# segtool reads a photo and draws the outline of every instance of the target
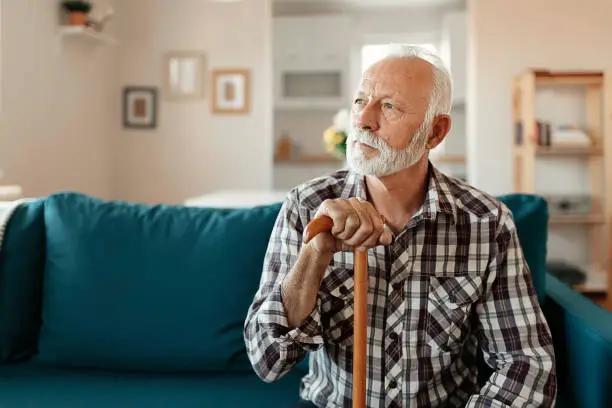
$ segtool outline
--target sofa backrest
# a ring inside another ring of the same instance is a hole
[[[525,258],[530,270],[534,288],[540,303],[542,304],[544,300],[546,291],[546,266],[549,216],[547,203],[541,196],[526,194],[508,194],[497,197],[511,210],[515,222],[519,239]]]
[[[157,206],[102,200],[76,193],[60,193],[20,206],[7,225],[0,255],[0,363],[22,360],[34,356],[39,361],[61,366],[93,366],[114,369],[250,371],[251,367],[245,355],[242,330],[248,307],[258,287],[265,250],[281,203],[238,209]],[[500,198],[512,211],[536,291],[541,299],[544,295],[546,246],[548,214],[545,201],[537,196],[507,195]]]
[[[0,254],[0,364],[15,362],[28,359],[35,351],[40,327],[41,312],[42,282],[45,258],[44,200],[40,199],[21,205],[16,208],[5,227]]]
[[[25,204],[7,228],[3,247],[0,274],[3,283],[8,276],[29,276],[30,288],[20,288],[21,292],[38,295],[30,303],[27,329],[19,328],[20,336],[11,337],[12,343],[0,343],[1,348],[13,357],[25,351],[37,361],[58,366],[77,366],[116,369],[187,371],[252,371],[244,348],[243,327],[247,311],[260,280],[264,253],[281,204],[244,209],[203,208],[161,205],[157,206],[102,200],[76,193],[57,193],[36,204]],[[29,224],[37,227],[36,234],[18,226],[24,222],[20,213],[37,215]],[[4,346],[22,342],[26,335],[30,347],[15,350]],[[6,306],[0,314],[14,316],[15,307]],[[2,290],[18,298],[17,292],[5,285]],[[22,255],[20,263],[13,261],[19,251]],[[41,329],[32,335],[31,325]]]

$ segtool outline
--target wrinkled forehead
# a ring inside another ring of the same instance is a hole
[[[401,59],[390,59],[381,61],[373,65],[364,72],[361,78],[357,91],[358,93],[374,97],[381,95],[393,95],[403,99],[426,98],[428,101],[432,90],[434,77],[432,65],[425,61],[420,59]]]

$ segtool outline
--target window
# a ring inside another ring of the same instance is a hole
[[[388,44],[367,44],[362,47],[361,54],[361,70],[362,74],[368,67],[385,57],[388,53]],[[436,46],[430,43],[423,44],[417,44],[434,52],[438,52]]]

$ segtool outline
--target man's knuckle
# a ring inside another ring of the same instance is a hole
[[[369,223],[365,223],[361,226],[362,232],[368,235],[372,234],[374,232],[374,228],[371,223],[367,222]]]
[[[373,239],[369,239],[367,240],[365,245],[369,247],[373,247],[376,246],[376,245],[378,241]]]
[[[329,209],[331,204],[331,200],[327,199],[323,201],[322,201],[320,205],[319,206],[318,212],[323,213],[327,212]]]
[[[333,220],[337,231],[341,231],[345,229],[345,228],[348,223],[348,219],[345,213],[339,213],[334,215]]]

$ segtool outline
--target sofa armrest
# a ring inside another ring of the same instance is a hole
[[[543,308],[553,336],[557,365],[559,400],[568,405],[583,408],[612,407],[612,345],[612,313],[602,308],[552,275],[547,274],[546,283],[546,298]]]

